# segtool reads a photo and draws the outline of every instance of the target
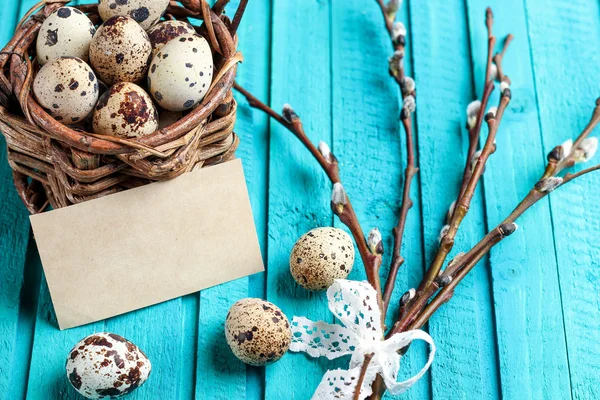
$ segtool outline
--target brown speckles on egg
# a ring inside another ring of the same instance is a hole
[[[40,65],[44,65],[47,61],[64,56],[75,56],[87,61],[89,47],[93,34],[89,30],[93,25],[90,20],[86,15],[71,7],[61,7],[50,14],[43,22],[38,35],[36,43],[36,51],[38,60]]]
[[[288,349],[291,341],[291,333],[288,320],[278,307],[271,303],[258,298],[246,298],[235,303],[230,309],[225,322],[225,332],[227,341],[233,352],[240,360],[250,365],[261,366],[274,362],[281,358]]]
[[[326,227],[313,229],[302,236],[293,247],[290,257],[290,271],[297,283],[309,290],[325,290],[331,286],[335,279],[345,279],[351,271],[354,260],[354,249],[351,238],[345,231],[335,228]]]
[[[131,392],[146,381],[151,371],[151,364],[145,355],[137,346],[118,335],[107,333],[96,333],[83,339],[75,346],[67,360],[66,371],[70,382],[79,393],[88,398],[119,397]]]
[[[92,119],[94,133],[120,136],[129,138],[140,137],[153,132],[158,129],[157,113],[150,97],[141,87],[129,82],[123,82],[112,86],[109,91],[104,94],[99,101]]]
[[[182,35],[193,33],[195,32],[194,28],[189,24],[183,21],[171,20],[158,23],[148,30],[148,34],[153,48],[152,55],[156,55],[162,47],[172,40]]]
[[[119,82],[140,82],[146,74],[149,59],[152,50],[150,42],[146,33],[135,21],[128,17],[122,16],[116,16],[107,20],[98,30],[90,44],[90,60],[102,80],[110,85]]]
[[[77,89],[81,86],[79,82],[87,82],[90,73],[93,77],[93,70],[79,58],[66,56],[53,59],[39,70],[34,80],[33,87],[33,92],[38,103],[46,110],[52,110],[51,114],[56,120],[71,123],[79,122],[89,115],[98,99],[98,88],[90,88],[83,91]]]
[[[129,16],[142,26],[143,29],[147,30],[158,21],[168,6],[169,0],[99,0],[98,11],[102,19],[105,21],[111,17],[116,15]]]
[[[186,34],[168,42],[153,59],[150,68],[153,72],[151,82],[149,82],[150,92],[161,107],[171,111],[182,111],[190,109],[199,103],[204,97],[211,82],[209,74],[213,67],[213,62],[210,47],[205,39],[195,34]],[[156,92],[161,93],[160,97],[156,97]],[[171,56],[166,59],[167,54]]]

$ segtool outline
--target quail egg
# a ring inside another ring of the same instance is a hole
[[[256,298],[248,298],[237,301],[231,308],[226,318],[225,327],[226,339],[235,356],[248,365],[263,366],[279,360],[287,351],[291,342],[291,331],[288,319],[279,308],[272,303]]]
[[[289,259],[291,273],[296,282],[307,289],[316,291],[325,290],[333,284],[335,279],[345,279],[351,271],[354,263],[354,246],[351,238],[344,230],[328,227],[314,229],[301,236],[294,246]]]
[[[50,14],[44,21],[37,37],[36,48],[36,52],[39,64],[42,65],[55,58],[63,56],[70,56],[77,57],[87,62],[88,58],[89,45],[96,30],[90,19],[82,12],[76,8],[68,7],[61,7]]]
[[[204,38],[196,34],[185,34],[169,41],[152,59],[148,75],[148,86],[150,93],[161,107],[171,111],[180,111],[191,109],[203,99],[208,90],[212,80],[213,60],[210,47]]]
[[[60,57],[52,60],[44,65],[38,72],[33,83],[33,93],[39,104],[55,119],[65,124],[72,124],[81,121],[93,110],[97,100],[99,91],[97,79],[91,67],[79,58],[73,57]]]
[[[112,86],[109,90],[102,95],[96,105],[93,117],[93,132],[100,134],[113,135],[126,138],[133,138],[143,136],[158,130],[158,115],[157,110],[148,94],[140,87],[135,84],[128,82],[122,82]]]
[[[190,24],[183,21],[170,20],[168,21],[164,21],[157,24],[152,27],[147,31],[152,45],[152,57],[154,57],[165,44],[176,37],[186,34],[195,34],[195,29]]]
[[[102,80],[109,85],[121,82],[138,82],[142,80],[146,73],[151,52],[151,45],[147,34],[135,21],[128,17],[116,16],[107,20],[99,27],[90,44],[90,62]]]
[[[93,399],[111,398],[120,397],[131,392],[143,384],[148,378],[151,371],[151,363],[145,354],[133,343],[118,335],[111,333],[95,333],[83,339],[75,345],[67,357],[66,372],[69,381],[76,391],[86,398]]]
[[[170,0],[99,0],[98,11],[103,21],[117,15],[130,17],[140,24],[142,28],[146,30],[158,22],[166,10]]]

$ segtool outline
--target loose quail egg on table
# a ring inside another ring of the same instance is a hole
[[[99,0],[98,11],[103,21],[117,15],[125,16],[129,16],[137,22],[146,30],[158,22],[166,10],[170,0]]]
[[[316,291],[325,290],[333,284],[335,279],[345,279],[351,271],[354,263],[354,247],[351,237],[344,230],[328,227],[314,229],[301,236],[294,246],[289,259],[291,273],[296,282],[307,289]]]
[[[100,134],[113,135],[126,138],[133,138],[143,136],[158,130],[158,112],[150,97],[142,88],[135,84],[128,82],[122,82],[114,85],[106,92],[101,96],[95,108],[93,116],[93,128],[94,132]]]
[[[96,30],[91,20],[82,12],[76,8],[68,7],[61,7],[50,14],[44,21],[39,32],[36,43],[36,52],[39,64],[42,65],[56,57],[67,56],[77,57],[87,62],[88,60],[89,45]]]
[[[235,356],[248,365],[263,366],[279,360],[287,351],[291,342],[291,331],[288,319],[279,308],[272,303],[256,298],[247,298],[238,301],[231,307],[226,318],[225,326],[226,339]]]
[[[109,85],[121,82],[139,82],[145,77],[152,48],[148,36],[138,23],[128,17],[122,16],[116,16],[107,20],[99,27],[90,44],[90,61],[102,81]]]
[[[212,81],[213,61],[211,50],[207,41],[202,37],[196,34],[185,34],[169,41],[153,58],[148,73],[148,86],[150,93],[162,108],[172,111],[182,111],[190,109],[200,102],[206,94]]]
[[[190,24],[183,21],[173,20],[167,20],[159,23],[150,28],[147,32],[152,46],[152,57],[154,57],[162,47],[171,40],[185,34],[195,34],[195,29]]]
[[[111,333],[95,333],[79,341],[67,356],[66,371],[69,381],[76,391],[86,398],[93,399],[111,398],[120,397],[131,392],[143,384],[148,378],[151,371],[151,364],[146,355],[133,343],[118,335]]]
[[[92,68],[80,59],[73,57],[60,57],[52,60],[44,65],[37,74],[33,83],[33,89],[34,95],[40,105],[55,119],[65,124],[71,124],[79,122],[91,113],[98,99],[98,83]]]

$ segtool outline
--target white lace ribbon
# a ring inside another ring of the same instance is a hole
[[[381,314],[377,302],[377,294],[369,283],[345,280],[337,280],[327,291],[330,310],[345,326],[331,324],[321,321],[315,322],[303,317],[294,317],[292,323],[292,342],[289,350],[297,352],[305,352],[314,357],[324,356],[330,360],[347,355],[351,355],[349,370],[336,369],[327,371],[312,398],[313,400],[330,399],[353,399],[364,359],[366,354],[373,354],[364,378],[359,399],[364,399],[372,393],[371,386],[377,375],[381,375],[390,394],[398,395],[407,390],[425,374],[433,361],[436,349],[432,338],[425,331],[415,330],[398,333],[383,342],[380,321]],[[397,352],[417,339],[425,341],[430,344],[429,358],[425,366],[414,376],[404,382],[397,382],[401,356]]]

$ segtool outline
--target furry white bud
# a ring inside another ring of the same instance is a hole
[[[392,56],[388,59],[389,67],[389,71],[391,75],[395,77],[399,74],[402,67],[402,64],[404,56],[404,52],[400,50],[396,50]]]
[[[405,76],[402,81],[401,84],[401,88],[403,96],[407,96],[411,94],[415,89],[416,87],[415,82],[411,77]]]
[[[506,81],[502,81],[500,84],[500,92],[503,93],[506,89],[510,89],[510,84]]]
[[[343,186],[340,182],[336,182],[333,186],[331,198],[331,203],[333,211],[337,214],[343,213],[344,206],[348,203],[347,195]]]
[[[571,154],[573,145],[573,141],[574,140],[570,139],[566,141],[561,145],[562,149],[562,155],[561,160],[565,158]]]
[[[498,79],[498,69],[496,64],[492,62],[492,63],[490,67],[490,78],[493,82],[494,81]]]
[[[367,242],[372,254],[377,254],[381,255],[384,251],[382,237],[380,232],[378,228],[373,228],[369,233]]]
[[[438,238],[438,242],[441,243],[445,236],[446,236],[450,229],[450,225],[445,225],[441,230]]]
[[[405,37],[407,32],[405,25],[401,22],[394,22],[392,29],[392,38],[395,42],[401,37]]]
[[[333,160],[332,154],[330,148],[326,142],[322,141],[320,141],[318,145],[318,149],[321,154],[327,161],[331,163]]]
[[[543,192],[547,192],[547,193],[551,192],[561,185],[563,181],[563,177],[550,177],[541,180],[536,183],[535,187],[538,191]]]
[[[492,114],[495,118],[497,111],[497,107],[495,106],[493,106],[488,109],[488,114]]]
[[[574,153],[575,163],[581,163],[589,161],[594,156],[597,151],[598,147],[598,139],[595,137],[590,137],[583,140],[579,147]]]
[[[416,102],[414,97],[415,96],[409,95],[404,98],[403,103],[403,109],[405,109],[409,114],[414,112],[416,108]]]
[[[482,152],[481,148],[480,150],[476,151],[471,159],[471,172],[473,172],[480,156],[481,156]]]
[[[292,122],[298,119],[299,117],[290,105],[286,103],[287,104],[284,104],[282,113],[285,120],[289,121],[287,122]]]
[[[408,302],[414,298],[416,294],[416,290],[413,288],[411,288],[403,294],[402,298],[401,296],[400,305],[402,307],[409,303]]]
[[[481,108],[481,101],[479,100],[475,100],[468,104],[466,112],[467,114],[467,122],[469,129],[473,129],[475,126],[477,122],[477,118]]]

